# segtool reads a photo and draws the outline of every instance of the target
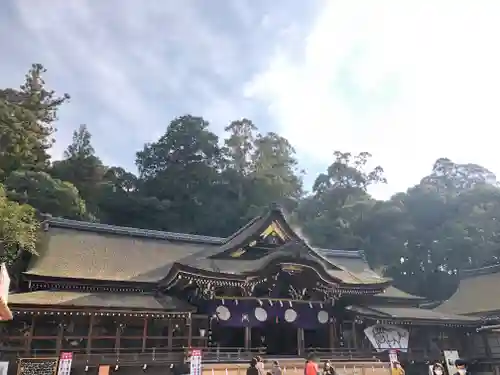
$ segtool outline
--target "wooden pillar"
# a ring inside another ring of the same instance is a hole
[[[61,351],[62,346],[62,342],[64,334],[64,324],[62,321],[58,326],[58,333],[56,343],[56,352],[57,356],[59,356]]]
[[[144,319],[143,325],[142,342],[142,352],[144,353],[146,349],[146,345],[148,328],[148,319],[146,316]]]
[[[167,346],[169,351],[172,351],[173,345],[173,324],[171,316],[168,320],[168,333]]]
[[[298,328],[297,331],[297,345],[298,353],[296,353],[300,356],[303,356],[304,354],[304,329],[302,328]]]
[[[353,343],[354,349],[357,349],[358,346],[356,328],[356,324],[355,320],[353,320],[352,325],[352,333]]]
[[[191,313],[189,313],[187,318],[186,323],[188,326],[188,348],[191,348],[192,346],[192,339],[193,333],[192,326],[192,317]]]
[[[330,321],[329,324],[329,336],[328,334],[329,340],[329,348],[332,353],[334,352],[335,342],[335,326],[333,321]]]
[[[91,353],[92,344],[92,339],[93,329],[95,317],[94,315],[90,315],[88,333],[87,338],[86,353],[89,354]]]
[[[245,329],[245,336],[244,341],[245,339],[244,346],[246,351],[250,351],[251,349],[251,328],[250,326],[246,326]]]
[[[27,356],[31,351],[32,343],[32,342],[34,334],[35,320],[35,315],[32,315],[31,319],[31,323],[30,328],[28,332],[28,335],[25,341],[25,350]]]
[[[480,333],[485,349],[485,353],[488,359],[491,359],[492,357],[492,353],[488,338],[487,332],[484,331]]]
[[[118,353],[120,352],[120,343],[121,329],[121,325],[122,324],[118,323],[116,328],[115,335],[115,352]]]

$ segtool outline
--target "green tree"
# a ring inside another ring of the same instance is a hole
[[[87,209],[95,215],[98,210],[98,197],[100,185],[103,181],[104,175],[106,170],[101,161],[96,155],[91,143],[92,136],[85,125],[81,125],[73,134],[73,140],[64,153],[64,160],[54,162],[50,172],[52,176],[63,181],[71,182],[78,190],[81,196],[86,203]]]
[[[434,164],[431,174],[423,178],[420,184],[423,185],[431,185],[442,191],[458,193],[472,188],[478,185],[496,185],[496,175],[484,167],[473,163],[459,164],[453,162],[447,158],[438,158]]]
[[[61,97],[57,96],[54,91],[47,89],[42,77],[45,70],[41,64],[34,64],[26,76],[25,83],[18,89],[8,89],[0,90],[0,180],[5,179],[12,171],[20,169],[41,171],[48,167],[50,157],[47,151],[53,144],[54,123],[57,118],[57,112],[60,106],[70,98],[66,93]]]
[[[37,237],[39,229],[39,223],[36,219],[35,211],[31,206],[11,201],[7,198],[4,187],[0,184],[0,246],[1,250],[0,261],[5,262],[10,266],[19,256],[21,251],[24,250],[31,253],[36,254],[36,249]]]
[[[226,185],[234,197],[233,201],[238,214],[232,221],[242,225],[252,217],[259,213],[272,202],[282,203],[290,210],[294,209],[298,200],[302,195],[302,176],[297,167],[298,163],[296,158],[295,151],[286,138],[272,132],[263,135],[258,132],[258,128],[248,119],[233,121],[226,129],[228,136],[225,141],[226,168],[223,175]],[[230,195],[229,190],[226,196]]]
[[[15,171],[6,179],[5,184],[9,198],[23,204],[28,204],[32,206],[42,213],[47,213],[55,216],[73,219],[88,219],[89,217],[86,210],[85,203],[79,195],[78,191],[71,183],[55,179],[45,172],[23,171]]]
[[[209,123],[202,118],[187,115],[174,119],[169,125],[165,134],[156,142],[146,144],[143,150],[137,153],[136,163],[140,174],[140,190],[143,197],[154,197],[163,202],[169,202],[170,209],[160,229],[198,233],[205,233],[208,228],[217,232],[217,224],[210,215],[213,215],[211,202],[215,195],[214,187],[220,182],[219,176],[222,165],[222,151],[218,143],[218,137],[209,130]]]
[[[382,168],[378,166],[371,170],[366,170],[371,154],[364,152],[357,155],[336,151],[334,154],[335,160],[327,169],[326,173],[321,173],[316,179],[313,186],[313,194],[301,201],[298,211],[298,220],[303,223],[305,232],[316,246],[342,248],[363,248],[366,240],[361,228],[365,217],[376,203],[367,192],[369,186],[379,183],[386,183]]]

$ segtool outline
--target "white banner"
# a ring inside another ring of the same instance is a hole
[[[401,327],[389,325],[374,325],[365,329],[364,332],[366,336],[375,349],[379,352],[394,349],[406,352],[408,348],[409,335],[409,331]]]
[[[0,375],[6,375],[8,374],[8,370],[9,362],[0,362]]]

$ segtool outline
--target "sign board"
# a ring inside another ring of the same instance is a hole
[[[447,373],[451,375],[455,374],[458,370],[455,365],[455,361],[460,358],[459,355],[458,351],[454,350],[444,350],[443,353],[445,360],[445,364],[447,369]]]
[[[18,364],[18,368],[17,375],[55,375],[57,370],[58,358],[20,358]]]
[[[190,375],[201,375],[202,373],[202,351],[198,349],[194,349],[191,351],[190,364]]]
[[[57,375],[69,375],[71,371],[73,353],[71,352],[62,352],[60,357]]]
[[[369,341],[378,352],[394,349],[404,352],[408,351],[409,331],[401,327],[390,325],[374,325],[365,329],[364,332]]]

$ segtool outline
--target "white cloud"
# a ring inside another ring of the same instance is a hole
[[[278,48],[267,68],[255,76],[245,89],[247,97],[262,101],[279,125],[281,131],[296,147],[303,157],[328,163],[333,150],[368,151],[374,153],[374,162],[386,168],[389,186],[374,189],[374,194],[382,198],[407,188],[429,172],[434,160],[444,156],[458,162],[477,162],[500,174],[500,163],[497,159],[497,127],[500,123],[500,107],[497,103],[500,89],[500,50],[498,46],[500,31],[500,3],[496,0],[377,0],[326,1],[308,37],[300,57],[289,54],[287,48]]]
[[[228,117],[216,108],[229,101],[231,93],[223,88],[229,83],[241,85],[241,72],[261,57],[247,49],[251,58],[241,59],[241,43],[247,35],[233,34],[218,29],[213,25],[218,20],[207,16],[199,1],[184,1],[181,6],[175,1],[140,3],[128,0],[95,3],[91,1],[69,2],[62,0],[54,0],[49,7],[33,0],[21,0],[15,5],[16,16],[6,20],[18,34],[8,38],[19,38],[10,52],[10,61],[16,61],[21,73],[3,70],[0,81],[4,86],[11,85],[10,77],[17,75],[19,80],[32,62],[42,62],[49,70],[48,82],[60,92],[68,91],[72,96],[72,102],[62,110],[54,156],[58,157],[70,139],[71,131],[81,123],[87,123],[93,133],[97,151],[107,161],[131,166],[135,152],[143,143],[158,138],[172,118],[186,113],[215,115],[217,121]],[[246,24],[259,14],[248,14],[244,0],[223,9],[229,18],[238,25],[240,19]],[[233,102],[224,106],[234,112],[237,107]]]
[[[81,123],[86,123],[94,136],[94,147],[105,162],[132,168],[135,152],[146,142],[156,139],[163,134],[168,123],[173,117],[189,113],[205,116],[219,134],[230,119],[243,117],[258,118],[259,108],[241,96],[241,87],[251,75],[266,63],[277,37],[284,46],[297,45],[315,12],[319,0],[291,3],[287,0],[232,0],[228,2],[206,2],[202,0],[173,0],[140,2],[133,0],[82,1],[52,0],[50,6],[35,0],[18,0],[6,15],[0,14],[0,43],[9,47],[9,58],[0,74],[0,87],[18,85],[25,71],[32,62],[41,62],[48,68],[47,81],[58,92],[70,92],[72,102],[61,110],[56,145],[52,152],[55,157],[59,157],[71,138],[71,132]],[[262,130],[269,130],[270,123],[263,121]]]

